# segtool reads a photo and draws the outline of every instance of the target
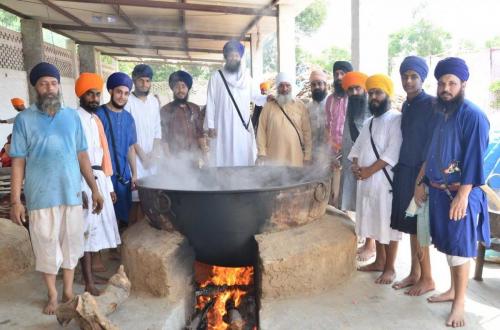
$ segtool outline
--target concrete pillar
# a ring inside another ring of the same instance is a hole
[[[262,46],[263,40],[261,40],[261,35],[259,31],[251,34],[251,70],[252,76],[255,81],[261,82],[263,73],[263,57]]]
[[[296,72],[295,43],[295,13],[292,5],[279,4],[278,9],[277,27],[278,45],[278,72],[286,72],[295,76]]]
[[[77,78],[79,74],[79,63],[77,51],[77,48],[75,43],[72,39],[68,39],[66,42],[66,47],[70,52],[71,50],[72,58],[72,66],[73,70],[72,75],[75,78]]]
[[[78,45],[78,49],[79,67],[80,72],[91,72],[101,74],[100,60],[99,55],[94,46],[88,45]]]
[[[384,8],[384,0],[351,0],[351,15],[352,29],[351,46],[352,62],[355,70],[359,70],[369,75],[377,73],[388,73],[388,39],[389,31],[387,22],[391,20]]]
[[[29,81],[29,74],[31,69],[37,64],[45,60],[42,26],[40,21],[29,19],[21,19],[21,28],[23,52],[24,68],[28,76],[29,94],[30,104],[36,101],[36,93]]]

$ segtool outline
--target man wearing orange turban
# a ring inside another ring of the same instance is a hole
[[[251,118],[255,133],[256,135],[257,133],[258,125],[261,112],[262,112],[263,106],[260,106],[256,105],[255,104],[253,113]],[[259,87],[261,92],[261,95],[268,95],[269,92],[271,87],[271,82],[269,81],[265,81],[261,83],[260,83]]]
[[[108,144],[102,123],[95,113],[99,106],[104,81],[97,73],[82,73],[76,81],[75,86],[75,92],[80,100],[80,107],[76,110],[80,118],[88,146],[87,152],[92,166],[93,174],[97,179],[97,184],[104,198],[103,208],[101,214],[94,214],[85,204],[85,197],[84,198],[85,237],[84,248],[84,255],[81,262],[86,291],[93,295],[99,295],[99,291],[95,287],[92,275],[92,268],[103,268],[98,251],[105,249],[116,248],[120,243],[120,239],[113,204],[116,199],[111,178],[113,172]],[[82,180],[83,196],[90,196],[90,191],[88,185]]]
[[[19,98],[12,98],[11,100],[11,104],[12,104],[16,111],[20,112],[26,109],[23,99]],[[1,123],[13,124],[17,115],[15,116],[5,120],[0,120],[0,124]]]

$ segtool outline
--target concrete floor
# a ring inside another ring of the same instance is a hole
[[[395,291],[389,287],[373,284],[376,274],[356,272],[345,284],[331,291],[309,297],[274,301],[261,316],[262,324],[265,330],[352,329],[445,329],[444,322],[450,308],[451,303],[427,304],[425,297],[408,297],[401,291]],[[30,273],[8,284],[0,285],[0,329],[47,330],[60,328],[54,316],[46,316],[40,313],[45,297],[45,289],[40,274]],[[132,295],[121,308],[109,318],[123,330],[133,330],[180,329],[184,321],[186,306],[184,302],[173,303],[168,300]],[[466,304],[466,329],[500,329],[500,265],[486,264],[484,270],[484,282],[477,282],[471,279]],[[447,289],[449,285],[449,272],[444,256],[432,248],[431,252],[433,271],[438,291]],[[398,280],[406,275],[409,269],[409,264],[406,259],[409,254],[408,238],[404,237],[397,259]],[[75,292],[82,292],[82,286],[76,283]],[[66,329],[77,329],[73,323]],[[473,274],[473,265],[471,265],[471,278]]]

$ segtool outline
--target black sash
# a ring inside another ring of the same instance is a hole
[[[250,117],[248,121],[248,122],[245,123],[245,122],[237,104],[231,92],[227,82],[221,70],[218,70],[230,97],[235,108],[242,123],[242,124],[247,131],[249,130],[249,126],[251,119]]]
[[[369,128],[370,136],[370,140],[372,148],[375,154],[377,159],[380,159],[380,156],[377,149],[372,137],[372,129],[373,117],[370,121]],[[389,183],[391,187],[390,193],[392,193],[393,186],[393,182],[388,173],[385,167],[381,169],[383,170],[383,172]]]

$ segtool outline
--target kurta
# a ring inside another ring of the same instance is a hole
[[[441,184],[447,182],[448,185],[455,183],[464,184],[472,184],[473,188],[469,195],[466,216],[458,221],[449,220],[449,212],[451,201],[446,191],[430,187],[429,192],[430,230],[433,243],[438,250],[449,255],[468,257],[473,257],[477,255],[477,242],[482,240],[488,248],[490,241],[490,234],[488,210],[486,196],[479,186],[484,184],[484,173],[483,164],[484,154],[488,145],[489,123],[484,113],[470,101],[465,100],[458,110],[448,116],[442,115],[438,117],[427,156],[426,167],[426,175],[430,182]],[[456,197],[456,192],[451,192],[452,197]]]
[[[406,217],[405,212],[410,204],[414,194],[415,184],[419,171],[425,159],[426,153],[426,148],[431,139],[435,120],[433,106],[434,98],[423,91],[410,101],[406,100],[403,104],[402,109],[401,129],[402,133],[402,143],[400,151],[398,164],[393,168],[394,176],[393,197],[391,219],[391,228],[407,233],[412,234],[417,234],[417,221],[416,216],[412,217]]]
[[[265,156],[274,165],[303,166],[304,160],[311,160],[312,152],[312,146],[311,131],[308,111],[304,104],[299,100],[295,100],[282,107],[283,109],[293,122],[299,133],[304,146],[304,152],[302,150],[298,134],[294,127],[283,113],[276,102],[270,102],[265,105],[260,116],[259,123],[259,129],[257,134],[258,156]]]
[[[381,169],[365,180],[357,180],[356,215],[356,232],[358,236],[373,238],[383,244],[387,244],[391,241],[395,241],[400,240],[402,236],[401,232],[394,230],[390,228],[390,221],[392,200],[391,185]],[[372,134],[373,140],[379,153],[381,159],[388,164],[385,168],[392,179],[392,167],[397,163],[402,139],[401,131],[400,127],[401,123],[401,114],[395,110],[390,110],[380,116],[373,118]],[[369,124],[372,119],[368,119],[363,127],[358,138],[354,144],[348,157],[351,162],[354,158],[358,158],[358,166],[363,167],[370,166],[378,160],[371,145],[370,138]]]
[[[356,197],[357,181],[351,170],[352,163],[348,158],[348,156],[354,143],[350,133],[349,125],[346,113],[346,118],[344,121],[344,126],[342,138],[342,149],[341,147],[342,158],[341,162],[342,170],[340,184],[340,188],[339,201],[341,210],[350,211],[356,211]],[[370,116],[369,110],[367,108],[364,114],[353,120],[358,131],[361,131],[364,123]]]
[[[215,129],[217,134],[215,138],[210,139],[210,148],[209,161],[211,166],[249,166],[254,165],[256,157],[257,151],[253,126],[250,120],[250,111],[251,101],[260,106],[264,104],[267,96],[261,94],[258,86],[254,84],[250,76],[245,70],[243,62],[239,72],[235,73],[230,73],[222,69],[224,75],[227,81],[232,94],[243,118],[245,125],[249,122],[248,129],[245,128],[230,97],[228,92],[218,71],[214,72],[209,81],[207,93],[207,97],[206,114],[204,124],[204,130]]]
[[[326,125],[326,113],[325,109],[326,103],[326,98],[320,102],[312,101],[307,104],[307,108],[309,113],[310,124],[311,128],[312,144],[312,160],[315,162],[324,162],[329,161],[329,155]]]
[[[348,101],[347,95],[340,97],[334,94],[332,94],[327,97],[325,108],[326,114],[326,128],[328,132],[332,151],[335,155],[341,151],[343,137],[344,125]],[[360,128],[364,121],[364,119],[361,123]]]
[[[126,111],[116,112],[109,110],[104,104],[95,112],[103,124],[106,133],[106,137],[109,142],[110,154],[113,167],[113,175],[111,178],[115,192],[117,196],[117,201],[114,205],[116,216],[121,222],[128,223],[128,216],[132,204],[131,185],[131,172],[127,157],[128,153],[130,147],[137,142],[135,122],[131,114]],[[128,183],[119,182],[118,177],[120,174]],[[111,123],[107,120],[106,111],[109,116]],[[112,125],[113,135],[112,139],[110,124]],[[119,159],[117,164],[116,157]],[[113,137],[115,142],[113,143]]]
[[[84,235],[85,239],[84,248],[84,252],[96,252],[105,249],[114,248],[121,243],[113,204],[110,193],[114,191],[110,176],[106,176],[102,170],[93,169],[93,173],[95,177],[98,188],[103,197],[104,201],[103,208],[100,214],[93,214],[91,207],[91,189],[82,177],[82,190],[86,193],[89,203],[89,207],[83,211],[85,222],[85,231]],[[99,138],[99,134],[97,121],[99,120],[95,114],[91,114],[80,107],[77,111],[80,117],[88,146],[87,151],[91,166],[102,166],[105,152],[109,152],[109,150],[105,150]]]

